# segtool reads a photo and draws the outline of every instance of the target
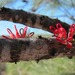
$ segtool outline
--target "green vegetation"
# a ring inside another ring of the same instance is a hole
[[[18,62],[17,64],[13,63],[7,63],[6,66],[7,67],[6,72],[7,75],[75,75],[75,58],[71,59],[65,58],[53,58],[55,59],[43,60],[42,60],[38,63],[37,63],[34,61],[28,61],[30,62],[26,61],[28,62],[24,61]]]

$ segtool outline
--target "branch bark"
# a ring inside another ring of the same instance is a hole
[[[75,49],[74,51],[75,47],[75,43],[73,41],[73,47],[70,49],[68,49],[63,45],[59,43],[54,39],[49,39],[41,37],[34,39],[29,38],[25,39],[27,38],[21,39],[11,39],[9,40],[1,38],[0,41],[0,61],[5,62],[15,62],[15,63],[21,60],[27,61],[32,60],[36,60],[37,62],[42,59],[46,59],[53,58],[57,56],[66,56],[70,58],[75,55]],[[39,15],[38,15],[31,13],[21,10],[14,10],[6,8],[2,8],[0,11],[0,20],[6,20],[20,23],[25,24],[32,27],[40,28],[44,30],[46,30],[50,32],[49,27],[51,25],[55,26],[57,23],[61,23],[62,25],[62,26],[66,29],[67,33],[70,26],[69,25],[65,23],[60,21],[61,20],[56,19],[52,19],[47,16]]]
[[[75,49],[74,51],[75,47],[75,43],[74,43],[72,48],[70,49],[68,49],[63,45],[55,41],[57,40],[53,39],[49,39],[41,37],[34,39],[29,38],[23,39],[9,39],[11,40],[3,39],[1,37],[0,42],[0,61],[5,62],[13,62],[17,63],[17,62],[22,60],[23,61],[36,60],[38,63],[39,60],[53,58],[59,56],[57,57],[62,56],[66,56],[71,58],[71,57],[75,55]]]
[[[3,8],[5,7],[1,8],[0,13],[0,20],[6,20],[18,23],[21,23],[28,26],[35,28],[40,28],[44,30],[46,30],[50,32],[51,32],[49,28],[50,25],[53,25],[55,28],[55,26],[57,23],[61,23],[62,25],[65,29],[66,29],[67,33],[70,26],[66,23],[59,21],[61,20],[56,19],[52,19],[47,16],[30,13],[22,10],[15,10],[7,8]]]

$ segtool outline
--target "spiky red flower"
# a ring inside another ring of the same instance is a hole
[[[59,22],[58,24],[57,22],[56,27],[56,28],[52,26],[50,26],[50,30],[55,34],[53,35],[57,38],[55,39],[62,44],[66,45],[67,48],[72,48],[72,43],[70,42],[74,39],[73,38],[75,31],[75,24],[73,24],[71,25],[68,33],[66,31]],[[68,34],[68,35],[67,36],[67,34]]]
[[[27,31],[28,27],[27,26],[23,29],[22,27],[19,31],[19,33],[16,27],[16,25],[14,25],[14,26],[16,33],[15,35],[9,28],[7,28],[7,32],[8,32],[10,37],[8,37],[4,35],[1,36],[7,39],[11,39],[9,38],[13,39],[20,38],[25,38],[26,36]],[[28,37],[30,37],[34,35],[34,32],[30,32],[32,33],[28,34]],[[22,29],[22,33],[21,31]]]

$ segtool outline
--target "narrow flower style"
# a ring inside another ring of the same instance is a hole
[[[57,38],[55,39],[62,44],[66,45],[67,48],[72,48],[72,43],[70,42],[74,39],[75,29],[75,24],[73,24],[71,25],[68,33],[66,31],[59,22],[58,24],[57,22],[56,27],[56,28],[52,26],[50,26],[50,30],[55,34],[53,35]]]
[[[15,34],[10,30],[12,29],[7,28],[7,32],[8,32],[10,37],[8,37],[4,35],[1,36],[7,39],[11,39],[9,38],[13,39],[20,38],[25,38],[26,36],[27,31],[28,27],[27,26],[23,29],[22,27],[19,31],[19,33],[16,27],[16,25],[14,25],[15,31],[16,33]],[[29,33],[27,37],[30,37],[34,35],[34,32],[31,32],[30,35]]]

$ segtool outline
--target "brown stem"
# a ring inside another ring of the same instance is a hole
[[[0,61],[5,62],[15,62],[15,63],[22,60],[25,61],[34,60],[39,61],[39,60],[52,58],[58,56],[66,56],[70,58],[75,55],[75,47],[74,47],[75,44],[73,44],[73,47],[70,49],[68,49],[63,45],[59,43],[54,39],[48,39],[41,37],[34,39],[26,38],[28,39],[24,38],[26,39],[9,39],[11,40],[3,39],[1,37],[0,42]],[[64,28],[68,31],[68,30],[70,26],[67,24],[58,20],[59,19],[52,19],[47,16],[40,15],[36,15],[32,13],[29,13],[25,11],[21,10],[14,10],[6,8],[2,8],[0,11],[0,20],[5,20],[12,21],[18,23],[27,24],[29,26],[43,29],[49,31],[50,31],[49,26],[51,25],[55,26],[57,23],[61,23]]]
[[[22,60],[23,61],[35,60],[38,61],[44,59],[55,58],[53,57],[59,56],[57,57],[62,56],[66,56],[71,58],[71,57],[75,55],[75,49],[74,51],[75,47],[73,44],[73,47],[70,49],[68,49],[63,45],[59,43],[54,39],[48,39],[41,37],[42,38],[30,39],[32,38],[22,39],[9,39],[11,40],[3,39],[1,37],[0,42],[0,61],[5,62],[15,62],[15,63]]]
[[[47,16],[30,13],[22,10],[15,10],[7,8],[3,8],[5,7],[1,8],[0,13],[0,20],[5,20],[12,21],[17,23],[21,23],[25,25],[37,28],[42,28],[40,29],[46,30],[50,32],[49,26],[51,25],[55,26],[57,23],[61,23],[62,25],[65,29],[66,29],[67,33],[70,26],[69,25],[65,23],[60,21],[61,20],[56,19],[52,19]]]

